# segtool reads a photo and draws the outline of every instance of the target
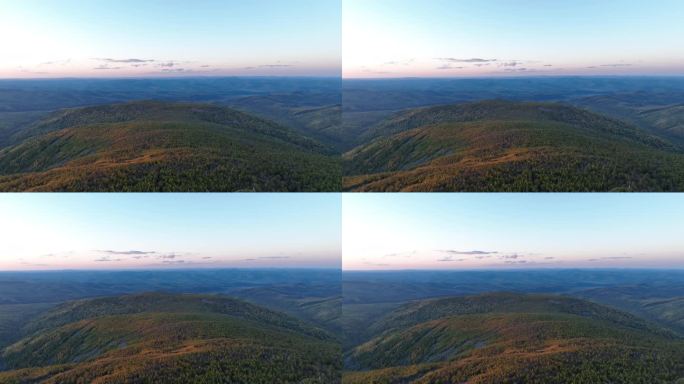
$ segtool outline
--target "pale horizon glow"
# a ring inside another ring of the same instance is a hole
[[[658,0],[647,2],[639,0],[571,0],[560,2],[537,0],[509,1],[505,0],[458,1],[448,0],[343,0],[343,78],[461,77],[542,76],[678,76],[684,74],[684,55],[680,37],[684,35],[684,3],[677,0]]]
[[[379,194],[344,194],[343,199],[343,270],[432,270],[609,268],[684,268],[684,240],[680,232],[684,225],[684,197],[677,194]]]
[[[103,0],[21,0],[0,0],[0,78],[53,78],[76,77],[100,78],[121,77],[246,76],[288,76],[339,77],[341,72],[341,4],[335,0],[249,0],[209,0],[197,2],[178,0],[113,1]]]
[[[340,218],[340,196],[333,194],[50,194],[0,194],[0,230],[3,240],[0,244],[0,271],[85,269],[100,270],[183,268],[340,268],[341,227]]]

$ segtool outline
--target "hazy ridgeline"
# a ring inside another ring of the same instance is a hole
[[[538,77],[529,77],[519,78],[454,78],[368,79],[344,79],[343,84],[343,110],[346,124],[370,125],[396,112],[414,108],[440,105],[457,104],[487,100],[531,101],[536,102],[559,102],[579,106],[617,118],[634,118],[634,114],[650,107],[681,104],[684,100],[684,79],[680,77],[621,77],[617,76],[603,77],[598,76]]]

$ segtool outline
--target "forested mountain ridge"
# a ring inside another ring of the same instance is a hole
[[[197,295],[137,294],[126,296],[83,300],[59,305],[26,325],[24,338],[4,349],[1,356],[5,372],[0,372],[0,383],[71,383],[90,382],[123,383],[161,380],[165,382],[270,383],[338,383],[341,364],[339,347],[328,333],[289,316],[224,296]]]
[[[567,382],[587,383],[594,382],[629,383],[640,382],[673,383],[684,377],[684,340],[671,331],[622,312],[582,300],[560,296],[495,293],[475,296],[425,300],[407,304],[398,308],[372,325],[373,338],[346,352],[344,383],[452,383],[457,382],[480,383],[521,382],[530,383]]]
[[[571,106],[554,103],[500,101],[496,100],[416,109],[400,113],[366,131],[368,142],[344,154],[345,190],[362,191],[658,191],[684,190],[684,151],[676,144],[633,125]]]
[[[339,191],[340,175],[338,162],[326,147],[283,126],[229,108],[212,105],[148,101],[80,108],[56,112],[12,136],[15,144],[0,150],[0,190],[77,191],[229,191],[242,190],[265,191]]]

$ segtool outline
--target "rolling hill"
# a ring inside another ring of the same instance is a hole
[[[90,382],[111,383],[152,382],[183,383],[194,382],[232,383],[338,383],[341,364],[340,347],[328,333],[289,316],[224,296],[198,295],[138,294],[127,296],[92,299],[66,303],[53,308],[26,324],[22,331],[25,337],[1,351],[0,364],[5,371],[0,373],[0,383],[75,383]]]
[[[331,156],[331,151],[317,142],[275,123],[227,108],[213,105],[149,101],[123,103],[73,109],[56,112],[36,123],[15,133],[11,139],[13,144],[0,150],[0,190],[7,191],[311,191],[335,191],[340,189],[340,173],[338,161]]]
[[[352,191],[675,191],[684,190],[684,151],[676,144],[635,126],[578,108],[554,103],[502,101],[484,101],[471,103],[414,109],[400,113],[376,125],[364,133],[365,143],[344,154],[344,189]]]
[[[344,383],[538,383],[562,382],[585,383],[607,382],[614,383],[672,383],[684,378],[684,340],[668,330],[649,323],[626,313],[586,301],[562,296],[491,293],[482,295],[417,301],[400,307],[370,326],[374,336],[346,353]]]

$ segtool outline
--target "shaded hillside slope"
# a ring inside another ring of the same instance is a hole
[[[601,114],[632,123],[654,134],[670,139],[680,145],[684,145],[684,106],[682,102],[684,98],[684,92],[656,92],[647,92],[623,93],[605,95],[600,95],[570,100],[572,104]]]
[[[651,126],[655,127],[660,131],[678,138],[684,141],[684,104],[676,105],[646,110],[640,113],[640,118]]]
[[[229,106],[248,113],[268,119],[293,128],[305,136],[313,138],[325,144],[339,152],[345,144],[346,136],[342,128],[341,99],[341,91],[321,93],[298,92],[289,94],[274,94],[244,97],[230,102]]]
[[[670,191],[684,190],[684,152],[675,144],[631,125],[583,110],[559,104],[498,101],[487,101],[474,103],[416,109],[401,113],[367,131],[366,138],[369,142],[346,153],[344,164],[346,177],[344,185],[345,190],[368,191]]]
[[[684,342],[673,333],[625,313],[578,299],[556,296],[509,294],[502,293],[414,302],[399,308],[372,326],[376,336],[346,353],[345,383],[541,383],[559,382],[589,383],[596,382],[627,383],[672,383],[684,377]]]
[[[0,304],[0,350],[21,338],[21,334],[17,331],[29,321],[41,313],[48,310],[56,304],[50,303],[27,303],[25,304]]]
[[[227,108],[202,104],[182,104],[159,102],[131,102],[131,103],[91,107],[61,111],[18,133],[17,144],[0,150],[0,190],[71,191],[234,191],[238,190],[271,191],[333,191],[339,189],[339,166],[325,147],[282,126]]]
[[[661,287],[655,287],[643,284],[596,288],[580,291],[575,294],[580,297],[623,310],[665,325],[680,333],[684,337],[684,284]]]
[[[28,112],[0,112],[0,149],[6,146],[9,146],[16,143],[16,138],[23,129],[28,126],[46,116],[49,115],[49,112],[32,111]]]
[[[1,359],[6,372],[0,372],[0,383],[70,383],[93,382],[109,383],[154,382],[183,383],[187,382],[314,383],[339,382],[340,355],[338,346],[326,332],[283,314],[227,297],[203,295],[138,294],[130,296],[85,300],[63,304],[27,324],[23,331],[27,336],[2,351]]]
[[[340,326],[342,306],[342,293],[340,285],[313,285],[298,284],[294,285],[287,285],[249,288],[232,292],[231,294],[239,298],[261,306],[286,313],[314,324],[328,331],[338,339],[341,335],[341,330]]]

